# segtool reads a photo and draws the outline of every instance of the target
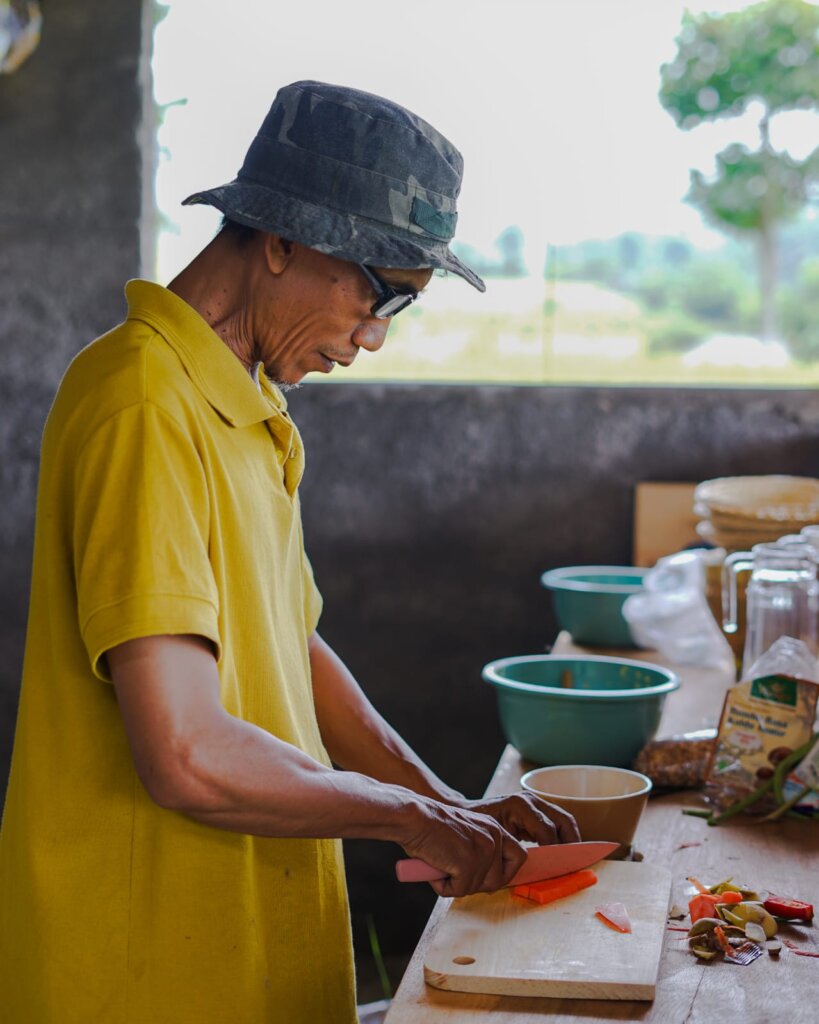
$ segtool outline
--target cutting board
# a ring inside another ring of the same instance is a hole
[[[592,868],[598,876],[598,884],[551,904],[540,905],[515,895],[508,889],[453,900],[429,946],[424,965],[426,983],[440,989],[491,994],[569,998],[630,1000],[653,1000],[666,926],[671,884],[670,871],[660,866],[644,863],[603,861]],[[595,906],[616,900],[625,904],[631,921],[633,933],[617,933],[595,917]]]

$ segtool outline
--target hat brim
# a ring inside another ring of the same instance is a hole
[[[217,208],[230,219],[249,227],[277,234],[340,259],[362,263],[377,267],[409,269],[434,268],[449,271],[461,277],[482,293],[487,289],[483,280],[452,253],[445,242],[435,242],[396,227],[387,228],[382,224],[357,215],[334,211],[250,182],[236,181],[211,189],[195,193],[184,200],[183,205],[207,204]]]

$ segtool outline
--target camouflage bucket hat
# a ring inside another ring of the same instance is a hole
[[[234,182],[190,195],[183,204],[209,204],[238,223],[277,234],[341,259],[380,267],[445,269],[460,276],[482,292],[485,283],[450,251],[448,244],[454,235],[463,165],[461,153],[427,122],[393,102],[358,90],[304,80],[280,89]]]

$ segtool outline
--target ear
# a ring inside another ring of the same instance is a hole
[[[263,248],[265,261],[268,269],[273,275],[279,275],[284,271],[292,258],[294,250],[294,244],[287,239],[273,233],[263,233]]]

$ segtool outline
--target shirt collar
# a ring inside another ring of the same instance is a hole
[[[177,354],[191,379],[211,406],[233,426],[241,428],[279,416],[287,417],[287,403],[279,389],[265,380],[261,390],[256,387],[249,373],[238,358],[193,307],[168,289],[148,281],[135,279],[127,283],[125,293],[128,304],[128,319],[144,322],[159,332]]]

